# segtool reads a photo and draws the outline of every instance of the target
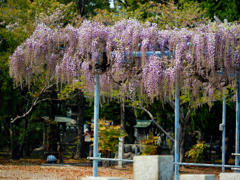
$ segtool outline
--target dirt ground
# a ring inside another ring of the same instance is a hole
[[[74,166],[66,167],[62,167],[50,166],[52,167],[46,166],[14,166],[12,165],[8,166],[0,165],[0,179],[9,180],[20,180],[33,179],[33,180],[37,179],[52,180],[73,180],[78,179],[78,180],[82,177],[92,176],[92,167],[80,167]],[[133,179],[133,174],[131,169],[124,170],[120,170],[111,168],[105,168],[99,167],[98,170],[98,176],[117,177],[121,177],[125,179]]]
[[[46,163],[42,160],[38,159],[23,159],[15,161],[12,161],[6,158],[0,157],[0,180],[27,180],[25,179],[32,180],[38,179],[45,180],[74,180],[78,179],[78,180],[82,177],[92,176],[93,170],[92,166],[83,166],[87,161],[87,160],[80,162],[76,160],[65,160],[65,163],[71,165],[61,166],[42,166],[43,163]],[[98,176],[116,177],[120,177],[126,180],[133,180],[133,165],[126,165],[126,169],[117,169],[113,166],[108,168],[100,167],[98,169]],[[221,173],[221,168],[199,167],[195,167],[185,166],[184,168],[180,168],[180,174],[214,174],[218,177],[219,173]],[[226,172],[232,172],[232,171],[226,168]]]
[[[71,160],[65,160],[65,166],[43,166],[45,161],[38,159],[21,159],[16,161],[12,161],[6,158],[0,157],[0,180],[27,180],[25,179],[32,180],[38,179],[45,180],[80,180],[82,177],[93,176],[93,170],[92,166],[84,166],[87,160],[83,161]],[[108,168],[100,167],[98,169],[98,176],[111,177],[121,177],[127,180],[133,180],[133,169],[132,165],[126,165],[126,168],[122,169],[117,169],[113,166]]]

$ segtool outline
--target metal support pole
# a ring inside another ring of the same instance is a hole
[[[179,92],[178,85],[176,82],[175,93],[175,163],[179,163]],[[175,180],[179,180],[179,165],[177,164],[175,164]]]
[[[225,143],[226,127],[226,98],[227,97],[224,97],[223,101],[223,113],[222,122],[223,126],[222,137],[222,165],[225,165]],[[222,167],[222,171],[224,174],[225,170],[225,167]],[[225,96],[225,88],[224,89],[224,95]]]
[[[239,98],[240,93],[239,95],[240,90],[239,83],[239,78],[237,73],[237,83],[236,98],[236,130],[235,145],[235,153],[239,153],[239,134],[240,136],[239,131],[239,120],[240,116],[239,118],[240,108],[240,96]],[[235,165],[238,166],[239,166],[239,156],[236,156],[235,159]],[[240,171],[238,170],[234,171],[238,173]]]
[[[93,147],[94,151],[93,152],[93,156],[94,158],[98,158],[98,131],[99,111],[99,74],[95,74],[95,86],[94,103],[94,143]],[[93,161],[93,177],[97,177],[98,173],[98,161],[99,160],[95,159]]]

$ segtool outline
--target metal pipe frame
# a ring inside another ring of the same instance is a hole
[[[98,160],[103,161],[101,160],[106,161],[120,161],[129,162],[133,162],[133,160],[125,159],[120,159],[106,158],[99,158],[91,157],[87,157],[87,159],[95,160],[100,161]]]
[[[176,162],[173,164],[178,165],[183,165],[194,166],[198,166],[213,167],[218,167],[233,168],[240,168],[240,166],[230,165],[215,164],[208,164],[194,163],[178,163],[180,162],[176,163]]]
[[[231,170],[240,170],[240,168],[231,168]]]
[[[233,156],[240,156],[240,154],[232,153]]]
[[[94,103],[94,138],[93,153],[93,157],[96,158],[98,157],[98,131],[99,111],[99,74],[95,74],[95,86]],[[93,160],[93,177],[97,177],[98,173],[98,160],[94,159],[96,160]]]
[[[239,94],[240,90],[239,83],[239,78],[237,74],[237,84],[236,99],[236,133],[235,137],[236,135],[235,140],[235,154],[239,154],[239,134],[240,136],[239,129],[239,120],[240,116],[239,118],[240,108],[240,96],[239,98],[240,92]],[[235,159],[235,166],[239,166],[239,156],[236,156]],[[235,170],[236,173],[240,172],[238,171],[240,170]]]
[[[179,94],[178,83],[176,79],[175,95],[175,150],[174,152],[175,156],[174,161],[175,159],[175,180],[179,180],[179,165],[176,163],[179,163]]]
[[[222,165],[224,165],[225,165],[225,144],[226,128],[226,98],[227,97],[224,97],[223,101],[223,109],[222,122],[223,126],[222,137]],[[222,169],[223,174],[225,171],[225,167],[223,166]],[[225,88],[224,89],[224,95],[225,96]]]
[[[94,142],[93,163],[93,177],[97,177],[98,165],[98,132],[99,110],[99,74],[95,74],[95,85],[94,106]],[[179,92],[178,85],[176,82],[175,93],[175,151],[174,149],[175,157],[175,163],[174,161],[175,167],[175,180],[179,180],[179,165],[188,165],[192,164],[193,165],[195,163],[179,163]],[[225,167],[231,167],[228,165],[224,165],[225,163],[225,138],[226,116],[226,98],[223,103],[223,125],[222,146],[222,165],[217,165],[213,166],[212,164],[206,164],[203,166],[216,167],[222,167],[222,171],[225,172]],[[236,132],[235,153],[238,154],[239,152],[239,114],[240,108],[239,91],[239,80],[237,77],[237,83],[236,104]],[[153,52],[151,51],[146,53],[147,56],[156,55],[160,57],[164,55],[167,56],[174,56],[174,53],[170,53],[167,51],[157,51]],[[133,54],[129,54],[129,56],[140,57],[141,57],[141,52],[133,52]],[[239,156],[236,156],[235,161],[235,166],[230,166],[233,167],[238,168],[239,162]],[[114,159],[108,158],[100,158],[103,160],[112,160]],[[217,75],[222,75],[222,73],[218,71]],[[202,166],[202,164],[197,164],[196,162],[196,166]],[[129,162],[133,162],[130,159]],[[235,172],[239,172],[238,170]]]

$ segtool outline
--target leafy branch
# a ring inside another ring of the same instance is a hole
[[[174,138],[167,133],[155,120],[152,114],[145,108],[138,104],[139,107],[135,106],[131,106],[133,107],[144,111],[149,115],[151,119],[158,128],[162,131],[163,131],[164,134],[170,139],[174,142],[175,142]]]
[[[48,89],[49,89],[56,84],[55,82],[52,84],[47,86],[48,83],[43,87],[39,94],[35,97],[34,97],[31,105],[27,112],[20,116],[15,117],[11,122],[12,124],[16,122],[18,120],[25,117],[32,111],[33,107],[34,107],[39,103],[43,101],[45,101],[51,98],[47,98],[39,100],[42,94]]]

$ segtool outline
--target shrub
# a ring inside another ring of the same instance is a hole
[[[157,153],[157,150],[158,146],[155,146],[155,142],[157,141],[158,137],[159,136],[154,136],[153,133],[150,133],[149,137],[145,138],[144,139],[144,140],[140,142],[140,145],[144,147],[140,149],[142,149],[142,155],[153,155]]]
[[[200,161],[203,157],[203,153],[206,147],[207,147],[207,143],[206,145],[205,141],[197,141],[197,144],[193,145],[193,146],[190,150],[185,153],[185,157],[186,155],[187,157],[195,159],[195,161]]]
[[[98,138],[99,152],[100,150],[103,154],[109,152],[116,152],[116,145],[118,145],[120,136],[121,137],[124,137],[128,135],[126,132],[126,131],[121,130],[121,126],[119,125],[115,126],[109,125],[111,122],[110,120],[106,120],[105,117],[103,119],[99,119],[99,133]]]

